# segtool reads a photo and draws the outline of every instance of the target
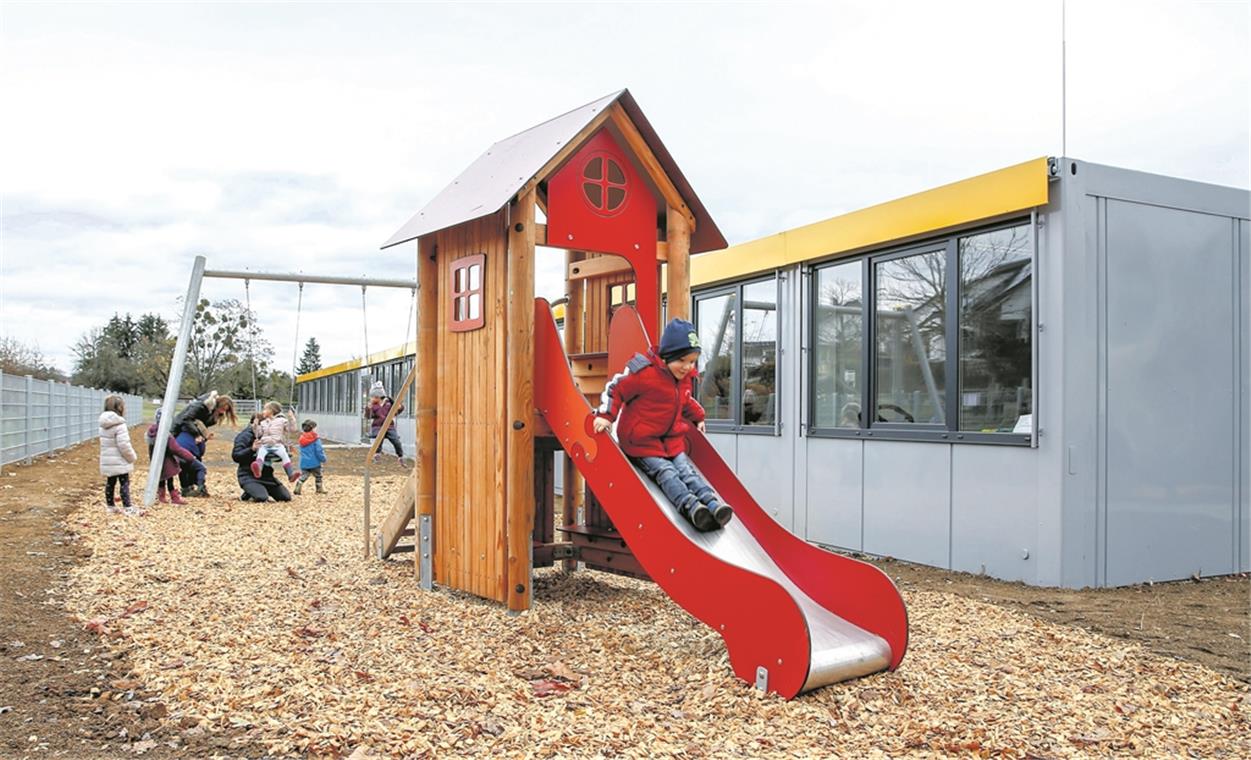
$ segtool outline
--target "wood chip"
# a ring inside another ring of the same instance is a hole
[[[327,473],[328,496],[301,495],[287,505],[241,503],[225,497],[236,492],[231,469],[210,468],[211,497],[188,507],[159,507],[140,520],[109,520],[98,506],[86,504],[73,517],[91,554],[66,580],[67,605],[108,648],[126,653],[134,680],[168,707],[162,722],[190,731],[239,729],[261,748],[238,754],[311,757],[528,756],[856,757],[954,755],[1005,758],[1251,756],[1247,685],[1202,666],[1156,656],[1137,644],[1043,621],[1004,607],[944,592],[904,590],[911,625],[909,650],[900,670],[823,688],[788,702],[761,693],[734,677],[719,638],[649,583],[588,571],[537,570],[532,611],[511,618],[502,607],[444,588],[422,593],[415,580],[410,558],[382,563],[361,557],[361,479]],[[403,482],[400,474],[373,480],[374,516],[380,519]],[[132,490],[142,492],[144,476],[138,472]]]

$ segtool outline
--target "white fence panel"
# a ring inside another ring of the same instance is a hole
[[[56,451],[96,437],[98,433],[98,418],[103,409],[104,399],[113,392],[21,376],[0,373],[0,466],[20,461],[28,462],[34,457]],[[118,393],[123,398],[129,425],[145,423],[142,397]]]

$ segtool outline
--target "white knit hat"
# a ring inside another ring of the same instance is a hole
[[[372,386],[369,392],[369,396],[372,398],[381,398],[387,395],[384,387],[382,381],[375,381]]]

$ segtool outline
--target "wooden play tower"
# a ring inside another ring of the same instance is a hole
[[[530,606],[532,569],[562,561],[615,572],[646,575],[571,462],[566,459],[559,531],[554,514],[554,456],[564,456],[558,439],[535,406],[535,256],[562,255],[542,248],[563,249],[567,289],[563,340],[570,367],[582,393],[595,404],[609,375],[621,369],[608,364],[609,325],[615,307],[632,304],[652,342],[659,333],[663,290],[668,294],[667,317],[690,317],[689,255],[725,247],[725,240],[628,91],[622,90],[496,143],[386,242],[383,248],[416,244],[418,285],[416,370],[417,458],[414,495],[398,500],[378,536],[379,554],[388,555],[410,522],[415,525],[415,565],[423,587],[434,582],[507,604],[511,611]]]

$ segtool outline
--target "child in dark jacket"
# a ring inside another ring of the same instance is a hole
[[[197,461],[194,454],[180,445],[174,435],[169,434],[163,459],[158,488],[158,499],[160,503],[186,504],[181,496],[175,480],[184,462]],[[159,429],[161,410],[156,411],[156,420],[148,429],[145,436],[150,461],[154,452],[155,442]]]
[[[388,396],[381,381],[374,381],[369,393],[370,400],[364,411],[365,418],[370,421],[371,437],[376,440],[380,433],[392,444],[398,461],[402,464],[404,459],[402,443],[397,430],[394,419],[384,432],[382,426],[392,407],[396,402]],[[381,449],[380,445],[378,451],[373,458],[375,463],[379,460]],[[399,404],[398,414],[404,410],[403,404]]]
[[[692,423],[703,431],[704,410],[694,396],[695,367],[700,351],[699,341],[693,323],[674,318],[665,328],[659,347],[653,347],[647,356],[636,354],[627,364],[625,370],[611,379],[604,390],[594,423],[596,433],[607,432],[620,413],[617,433],[620,447],[661,489],[682,515],[701,531],[715,530],[727,524],[733,517],[733,508],[720,502],[715,492],[696,470],[686,454],[685,435]]]
[[[324,493],[322,466],[327,460],[322,443],[316,431],[317,423],[310,419],[302,423],[302,433],[299,439],[301,475],[293,490],[295,494],[300,494],[304,483],[311,475],[315,477],[316,493],[320,494]]]

